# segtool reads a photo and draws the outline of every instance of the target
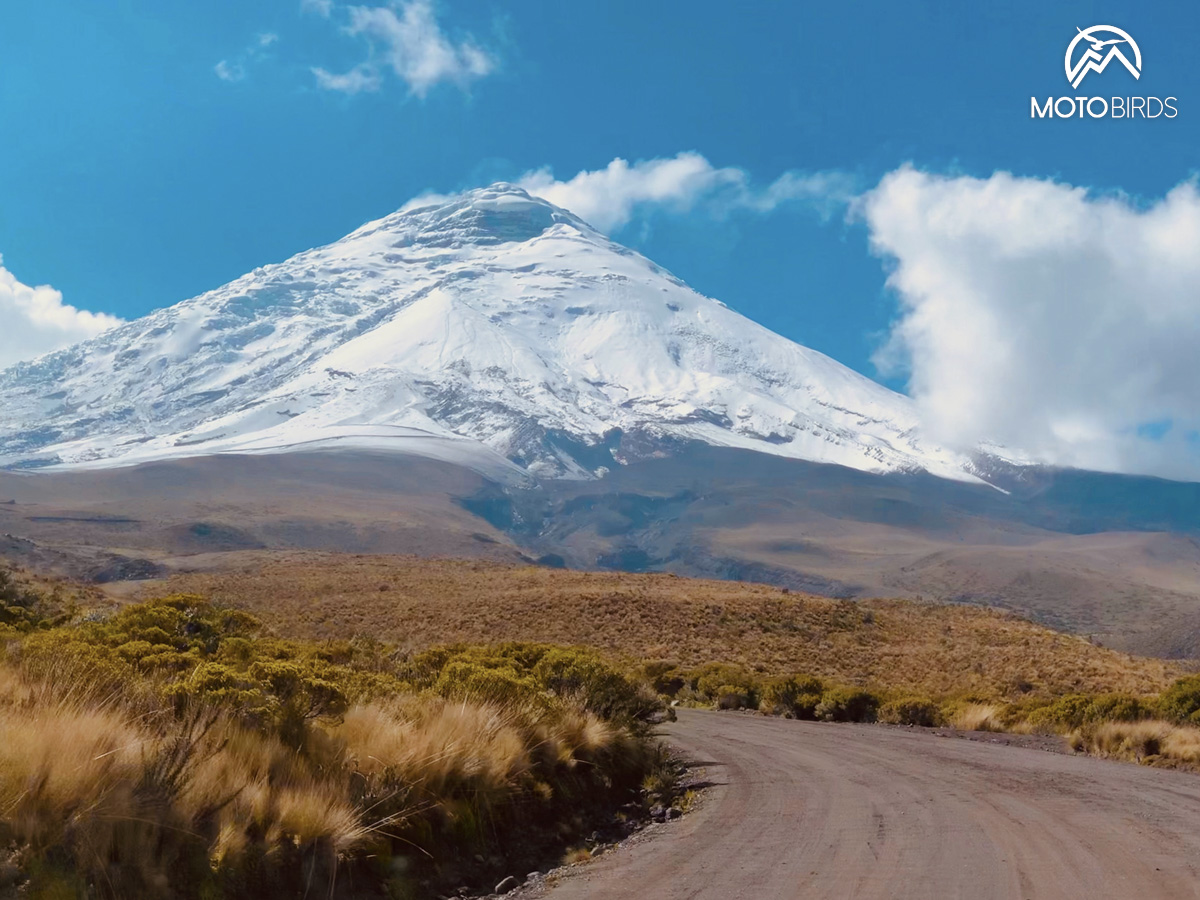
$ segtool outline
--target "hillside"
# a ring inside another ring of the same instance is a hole
[[[192,555],[260,550],[478,557],[505,563],[552,558],[573,569],[648,572],[762,582],[837,598],[907,597],[999,607],[1122,650],[1174,658],[1200,657],[1200,484],[1035,466],[1014,450],[943,448],[923,434],[913,401],[740,315],[564,210],[507,183],[415,202],[324,247],[308,250],[76,345],[0,372],[0,559],[97,583],[166,576],[196,567]]]
[[[908,688],[935,694],[974,692],[1013,698],[1027,692],[1158,692],[1181,671],[1175,664],[1125,655],[994,610],[897,600],[837,601],[756,584],[689,579],[672,576],[581,572],[471,560],[247,552],[230,555],[217,571],[181,575],[139,587],[140,596],[169,592],[193,592],[248,609],[284,636],[310,638],[368,636],[413,650],[448,642],[542,641],[587,645],[641,659],[669,659],[690,667],[714,660],[741,663],[766,674],[804,672],[841,681],[888,688]]]
[[[1044,473],[1021,494],[921,475],[880,475],[737,450],[693,447],[670,458],[630,463],[597,480],[543,482],[526,490],[504,489],[468,468],[418,456],[356,451],[211,456],[111,468],[0,472],[0,560],[79,579],[109,582],[166,575],[215,564],[219,554],[250,550],[331,552],[479,558],[508,563],[558,557],[573,570],[668,571],[681,576],[755,581],[838,598],[904,597],[995,606],[1127,652],[1184,659],[1199,654],[1200,548],[1194,486],[1089,473]]]

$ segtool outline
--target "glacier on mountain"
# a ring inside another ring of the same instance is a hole
[[[923,439],[913,401],[702,296],[643,256],[610,240],[570,213],[511,185],[499,185],[415,205],[363,226],[339,241],[255,270],[227,285],[110,330],[99,337],[0,372],[0,467],[122,465],[179,456],[345,447],[388,449],[449,459],[498,478],[591,477],[632,459],[668,453],[682,442],[695,441],[874,471],[924,470],[949,479],[977,480],[973,456]]]

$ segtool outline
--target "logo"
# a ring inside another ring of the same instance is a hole
[[[1114,59],[1122,63],[1135,79],[1140,78],[1142,66],[1141,52],[1137,44],[1128,32],[1114,26],[1098,25],[1085,29],[1077,29],[1078,33],[1068,46],[1065,57],[1065,73],[1073,88],[1078,89],[1084,78],[1092,71],[1101,74]],[[1077,49],[1082,44],[1088,45],[1082,54],[1077,56]],[[1126,54],[1126,50],[1132,52],[1133,62]]]
[[[1030,117],[1038,119],[1077,119],[1171,120],[1179,115],[1178,98],[1174,96],[1084,96],[1076,94],[1057,97],[1050,95],[1043,100],[1036,96],[1031,97]],[[1090,73],[1103,74],[1114,61],[1119,62],[1136,80],[1141,81],[1143,63],[1141,51],[1136,41],[1127,31],[1112,25],[1095,25],[1085,29],[1076,26],[1076,34],[1068,45],[1064,60],[1064,68],[1067,79],[1073,89],[1077,90]],[[1150,88],[1158,87],[1156,76],[1152,76]],[[1101,80],[1093,79],[1089,84],[1101,84]]]

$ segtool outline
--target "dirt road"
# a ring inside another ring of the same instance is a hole
[[[943,738],[903,729],[811,723],[686,710],[665,731],[676,745],[704,766],[714,786],[701,808],[678,822],[657,827],[660,833],[577,868],[549,893],[550,900],[776,900],[780,898],[971,898],[1089,898],[1200,898],[1200,776],[1023,748]]]

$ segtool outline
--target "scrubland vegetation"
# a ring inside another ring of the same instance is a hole
[[[802,718],[1061,734],[1080,750],[1160,764],[1191,764],[1188,747],[1200,744],[1199,724],[1175,697],[1190,683],[1181,664],[1119,653],[996,610],[898,600],[840,601],[783,591],[770,586],[650,575],[576,572],[466,560],[303,554],[288,557],[248,556],[243,571],[179,576],[170,587],[198,591],[251,610],[285,634],[310,639],[366,631],[418,650],[438,641],[535,640],[596,647],[631,668],[657,658],[644,672],[662,694],[684,704],[753,709]]]
[[[493,885],[500,877],[559,858],[598,827],[618,828],[650,804],[671,803],[678,768],[649,735],[648,722],[664,708],[649,687],[587,652],[532,644],[439,648],[407,657],[370,641],[312,643],[271,638],[251,616],[186,594],[126,607],[113,614],[56,621],[39,615],[45,600],[21,588],[4,596],[0,637],[0,897],[216,898],[221,897],[416,897],[444,894],[463,884]]]
[[[807,675],[762,677],[743,667],[715,663],[685,671],[668,662],[648,663],[643,670],[656,690],[682,704],[730,710],[752,710],[791,718],[837,722],[878,722],[886,724],[1064,736],[1070,748],[1099,756],[1169,767],[1200,768],[1200,674],[1181,678],[1157,695],[1106,693],[1037,694],[1009,701],[996,694],[959,693],[938,698],[901,691],[838,684]]]
[[[297,553],[284,555],[251,553],[239,556],[236,570],[183,575],[148,590],[196,593],[248,610],[285,636],[321,640],[366,633],[414,650],[450,641],[479,642],[526,640],[595,647],[611,655],[636,660],[668,658],[691,670],[709,663],[738,664],[761,678],[802,671],[834,683],[868,685],[887,690],[936,696],[969,693],[1015,701],[1028,694],[1114,693],[1156,694],[1185,673],[1176,663],[1122,654],[993,609],[898,600],[838,601],[759,584],[608,572],[584,572],[463,560]]]
[[[488,887],[507,875],[587,854],[586,834],[627,830],[652,807],[679,803],[680,768],[652,738],[650,724],[677,704],[748,710],[803,719],[1059,734],[1079,751],[1161,765],[1200,767],[1200,679],[1163,662],[1127,657],[992,611],[896,602],[849,603],[792,595],[763,586],[636,576],[597,576],[471,563],[429,562],[411,583],[377,560],[363,559],[351,587],[300,565],[290,588],[274,572],[205,578],[215,597],[178,593],[129,605],[106,605],[56,586],[0,575],[0,897],[264,898],[301,896],[407,898],[444,895],[465,884]],[[355,624],[337,620],[342,608],[379,625],[369,640]],[[464,643],[437,646],[431,635]]]

